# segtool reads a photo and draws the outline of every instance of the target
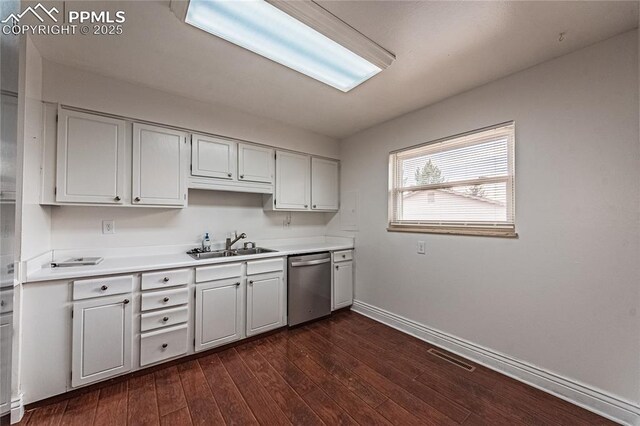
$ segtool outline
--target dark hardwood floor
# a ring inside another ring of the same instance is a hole
[[[481,366],[470,372],[429,353],[431,345],[357,314],[346,311],[324,320],[293,330],[288,330],[193,360],[142,375],[65,400],[27,411],[21,425],[206,425],[225,424],[300,425],[342,424],[353,425],[601,425],[613,423],[594,414]]]

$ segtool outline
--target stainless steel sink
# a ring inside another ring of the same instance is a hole
[[[224,257],[228,257],[242,255],[253,255],[257,254],[266,253],[277,252],[277,250],[268,249],[260,247],[254,248],[240,249],[226,250],[219,250],[207,252],[204,252],[199,249],[195,249],[187,252],[191,257],[197,260],[216,258]]]
[[[249,255],[265,253],[277,252],[277,250],[263,248],[261,247],[257,247],[255,248],[237,249],[233,251],[239,255]]]
[[[236,251],[228,250],[218,250],[216,251],[205,252],[197,251],[193,251],[187,252],[190,256],[197,260],[206,259],[225,257],[229,257],[237,255]]]

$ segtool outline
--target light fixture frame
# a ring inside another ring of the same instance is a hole
[[[298,0],[294,1],[280,0],[264,0],[268,3],[315,30],[381,69],[383,70],[389,67],[395,59],[395,55],[361,33],[357,30],[311,0]],[[180,21],[185,24],[190,0],[170,0],[170,8]]]

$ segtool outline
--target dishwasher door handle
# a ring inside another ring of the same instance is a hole
[[[291,263],[291,267],[295,267],[308,266],[321,264],[330,262],[331,261],[330,257],[325,259],[313,260],[309,261],[297,262],[293,262]]]

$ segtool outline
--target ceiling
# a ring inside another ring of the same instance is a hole
[[[344,93],[220,39],[180,22],[170,10],[168,1],[93,1],[87,4],[86,10],[126,10],[124,33],[118,36],[37,36],[34,41],[42,55],[47,59],[204,101],[228,106],[336,138],[343,138],[363,129],[539,63],[638,27],[638,2],[573,2],[537,1],[530,2],[398,1],[317,1],[322,6],[396,55],[397,59],[388,69],[348,93]],[[81,2],[67,2],[79,10]],[[558,40],[561,32],[565,33],[563,41]]]

